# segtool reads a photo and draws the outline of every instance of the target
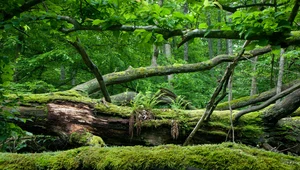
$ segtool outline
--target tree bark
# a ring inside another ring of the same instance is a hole
[[[164,45],[165,51],[165,56],[167,60],[171,60],[172,54],[171,49],[171,45],[168,43]],[[167,79],[170,87],[173,88],[172,82],[173,78],[173,76],[174,75],[170,74],[168,76],[167,74]]]
[[[236,56],[224,55],[219,55],[210,60],[203,62],[191,64],[178,64],[170,66],[145,67],[127,69],[126,71],[116,72],[104,75],[103,74],[103,79],[106,85],[110,85],[114,84],[123,83],[134,80],[147,77],[157,76],[161,76],[165,75],[183,73],[201,71],[208,70],[216,66],[221,63],[226,62],[230,62],[234,60]],[[96,79],[92,79],[92,80],[74,87],[74,90],[82,91],[90,94],[98,90],[99,90],[99,85]],[[271,51],[271,47],[267,45],[267,47],[260,49],[253,50],[244,55],[240,60],[244,60],[267,53]]]
[[[288,89],[286,89],[286,90],[279,93],[269,99],[265,102],[260,105],[251,107],[247,109],[241,111],[237,113],[235,117],[235,121],[238,121],[239,118],[245,114],[259,110],[264,108],[275,102],[275,101],[284,97],[288,95],[294,91],[300,88],[300,83],[297,84]],[[276,106],[277,105],[280,103],[276,102]],[[296,107],[295,111],[297,109]],[[285,98],[284,100],[286,100]]]
[[[285,99],[280,102],[276,103],[276,105],[275,105],[266,111],[265,112],[263,118],[264,122],[267,124],[275,125],[280,119],[286,117],[290,115],[296,110],[299,108],[300,104],[300,89],[299,89],[288,95]]]
[[[93,63],[83,47],[80,42],[78,38],[75,42],[70,42],[68,43],[72,44],[82,57],[82,59],[86,65],[91,71],[95,76],[97,81],[99,84],[101,91],[104,96],[104,97],[107,102],[111,102],[110,96],[107,89],[101,73],[97,66]]]
[[[157,46],[155,45],[153,45],[153,53],[151,61],[151,66],[158,66],[157,61],[158,56],[159,54],[159,50]]]
[[[248,96],[233,100],[231,102],[232,109],[236,109],[251,105],[259,103],[267,100],[276,95],[276,88],[274,88],[270,90],[253,96]],[[283,85],[282,90],[285,90],[300,82],[300,80],[296,80],[294,81]],[[223,102],[225,103],[221,103],[215,108],[218,110],[228,110],[228,102]]]
[[[60,73],[60,81],[64,81],[66,79],[66,75],[65,68],[62,64],[61,66],[60,71],[61,75]]]
[[[280,57],[279,66],[279,70],[277,84],[276,92],[277,94],[281,92],[282,87],[282,83],[284,68],[284,55],[283,57],[284,53],[284,49],[282,48],[281,47]],[[276,103],[278,104],[280,101],[281,100],[277,100]]]
[[[138,113],[137,117],[142,117],[144,113],[156,115],[150,119],[141,119],[140,125],[140,134],[134,134],[133,138],[129,134],[129,127],[131,114],[134,110],[130,107],[121,107],[109,103],[105,104],[89,98],[82,96],[76,91],[67,91],[45,94],[40,94],[24,95],[23,104],[18,109],[20,113],[20,118],[26,118],[31,120],[25,123],[15,122],[24,129],[35,134],[58,136],[68,145],[70,136],[75,133],[88,132],[96,136],[100,136],[107,145],[144,145],[151,146],[171,143],[178,144],[182,144],[191,130],[196,124],[199,118],[204,114],[204,110],[194,110],[187,111],[181,110],[159,109],[144,110]],[[270,131],[266,132],[260,117],[261,112],[256,112],[249,116],[242,117],[239,123],[235,128],[235,141],[241,143],[247,144],[255,146],[266,142],[275,147],[279,143],[285,143],[282,149],[286,149],[300,142],[299,135],[296,131],[292,132],[287,129],[286,123],[294,122],[293,129],[300,129],[300,125],[297,123],[297,119],[287,122],[283,121]],[[229,111],[216,111],[211,117],[209,122],[204,122],[201,128],[196,133],[193,139],[189,142],[193,144],[208,143],[220,143],[226,140],[228,130],[230,130]],[[300,154],[300,146],[297,146],[287,151],[297,154]],[[297,91],[297,95],[293,95],[293,99],[299,104],[299,91]],[[178,136],[175,140],[172,134],[174,129],[177,129]],[[288,105],[282,105],[282,110],[290,108],[289,103],[284,103]],[[276,138],[276,140],[269,141],[267,140]],[[133,130],[137,131],[137,127]],[[287,137],[282,136],[287,134]]]
[[[257,72],[256,74],[257,61],[258,57],[254,57],[256,58],[253,58],[252,63],[253,61],[252,67],[253,65],[252,73],[253,73],[252,77],[251,88],[250,96],[252,96],[256,94],[257,94]]]
[[[187,61],[188,61],[189,58],[188,54],[189,50],[189,44],[187,41],[184,45],[184,60]],[[184,12],[186,15],[187,13],[188,15],[189,9],[188,1],[186,1],[184,5]]]

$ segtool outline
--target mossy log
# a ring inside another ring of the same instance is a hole
[[[100,170],[106,169],[115,170],[141,169],[152,170],[211,170],[240,169],[271,170],[278,169],[283,170],[300,169],[300,158],[273,152],[265,151],[255,148],[248,147],[242,144],[226,143],[216,145],[208,145],[188,146],[184,147],[173,145],[164,145],[156,147],[145,147],[141,146],[127,147],[84,147],[60,152],[25,154],[0,153],[0,169],[12,170],[35,169],[53,169],[58,170],[62,169],[73,170],[87,170],[91,169]]]
[[[56,93],[24,95],[22,103],[19,108],[20,116],[31,120],[24,123],[18,123],[22,128],[35,134],[39,134],[59,136],[67,145],[72,134],[77,133],[88,132],[96,136],[101,137],[108,146],[115,145],[139,145],[152,146],[166,144],[182,144],[197,122],[204,112],[204,110],[179,110],[163,109],[141,110],[136,117],[140,118],[134,120],[133,136],[129,134],[130,121],[133,111],[131,107],[123,107],[114,105],[109,103],[105,104],[97,100],[86,97],[75,91],[66,91]],[[275,150],[299,154],[300,150],[299,141],[300,125],[297,117],[281,119],[272,129],[264,127],[262,119],[262,112],[254,112],[241,117],[239,124],[235,126],[235,141],[254,146],[268,144],[275,148],[281,146]],[[191,142],[194,144],[213,143],[219,143],[231,140],[230,127],[230,116],[229,111],[217,111],[212,114],[211,119],[202,126]],[[144,113],[152,115],[151,119],[145,118]]]
[[[230,100],[231,108],[233,109],[237,109],[251,105],[254,105],[258,103],[263,102],[267,100],[276,95],[276,88],[273,88],[273,89],[266,91],[262,93],[251,96],[247,96],[232,100],[231,102]],[[283,91],[289,88],[298,83],[300,83],[300,80],[298,79],[296,80],[291,82],[283,85],[281,90]],[[228,102],[224,102],[219,104],[218,104],[216,108],[218,110],[229,110],[229,106]]]

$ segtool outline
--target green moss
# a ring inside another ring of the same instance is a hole
[[[153,127],[155,128],[159,126],[166,125],[170,125],[170,120],[166,120],[168,119],[164,120],[148,120],[142,121],[142,127]]]
[[[63,100],[77,102],[88,103],[95,102],[95,100],[89,98],[83,95],[79,92],[74,90],[67,90],[69,91],[57,92],[50,93],[36,94],[23,94],[18,96],[14,95],[8,95],[8,97],[14,99],[14,98],[23,97],[22,104],[31,103],[47,103],[51,101],[58,100]]]
[[[153,169],[157,168],[164,169],[186,169],[189,167],[207,169],[254,169],[258,170],[285,169],[300,169],[300,158],[261,150],[254,148],[247,147],[244,145],[229,143],[224,143],[217,145],[203,145],[182,147],[174,145],[164,145],[156,147],[144,147],[140,146],[128,147],[108,147],[104,148],[94,147],[84,147],[62,152],[31,154],[20,154],[0,153],[0,169],[17,169],[100,169],[109,169],[113,170],[128,169]]]
[[[299,107],[295,112],[294,110],[294,114],[293,112],[291,116],[293,117],[298,116],[300,116],[300,109]]]
[[[227,133],[223,131],[217,130],[213,130],[209,131],[200,129],[197,131],[199,131],[205,134],[213,135],[222,136],[226,137],[227,135]]]
[[[97,136],[94,135],[88,132],[75,132],[71,134],[69,138],[69,143],[73,145],[84,146],[105,146],[105,144],[101,137]]]
[[[251,99],[253,99],[257,97],[258,97],[258,93],[257,95],[249,96],[247,96],[236,99],[230,101],[231,105],[238,105],[236,104],[241,103],[247,101]],[[219,103],[216,108],[217,110],[221,110],[228,109],[228,102],[222,102],[224,103]]]
[[[290,34],[289,38],[286,39],[288,40],[299,40],[300,38],[300,31],[292,31],[288,34]]]
[[[94,107],[100,112],[102,113],[100,114],[108,114],[113,116],[128,117],[129,117],[132,111],[132,108],[130,107],[123,106],[119,106],[112,104],[108,103],[105,105],[101,103],[97,103]]]

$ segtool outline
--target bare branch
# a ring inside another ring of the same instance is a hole
[[[265,102],[258,106],[254,106],[247,109],[241,111],[236,114],[235,119],[234,121],[237,122],[241,116],[245,115],[245,114],[259,110],[264,108],[275,102],[276,100],[282,98],[296,90],[300,88],[300,83],[299,83],[295,85],[290,88],[285,90],[280,93],[279,93],[271,98]]]
[[[103,94],[105,99],[107,102],[111,102],[110,96],[107,90],[105,83],[103,79],[103,77],[98,68],[90,59],[90,58],[83,47],[82,46],[78,38],[75,42],[70,42],[69,40],[69,43],[75,47],[75,48],[79,53],[81,55],[84,62],[93,73],[95,76],[99,84],[101,90]]]
[[[202,124],[205,119],[212,114],[213,111],[217,104],[216,101],[216,99],[222,89],[226,89],[226,85],[228,84],[224,84],[225,82],[228,83],[228,81],[233,72],[234,69],[237,65],[239,60],[243,55],[245,51],[244,45],[243,48],[241,51],[232,63],[227,67],[225,72],[218,86],[215,90],[207,106],[206,107],[205,112],[199,120],[193,130],[190,134],[185,141],[183,145],[184,146],[188,145],[190,141],[194,136]],[[222,94],[221,98],[223,96]]]
[[[255,34],[251,36],[247,36],[247,38],[246,39],[243,35],[241,36],[238,31],[224,30],[203,30],[195,29],[185,34],[178,46],[179,47],[185,43],[186,42],[192,39],[197,37],[210,38],[216,38],[221,39],[219,38],[230,39],[236,39],[253,40],[257,40],[261,39],[262,35],[264,37],[270,37],[265,33],[260,33],[260,35],[255,35]]]
[[[127,69],[126,71],[110,73],[103,76],[106,85],[110,85],[114,84],[123,83],[142,78],[156,76],[161,76],[166,75],[192,72],[208,70],[216,66],[221,63],[226,62],[230,62],[234,61],[237,57],[230,55],[219,55],[212,59],[200,63],[188,64],[179,64],[172,66],[143,67]],[[94,79],[87,82],[74,87],[73,89],[90,93],[97,91],[99,88],[98,82]],[[272,50],[270,46],[259,49],[253,50],[244,55],[240,60],[244,60],[270,52]]]
[[[275,95],[276,95],[276,88],[273,88],[273,89],[266,91],[262,93],[251,96],[247,96],[236,99],[231,101],[231,103],[232,109],[236,109],[251,105],[268,100],[269,99]],[[300,80],[298,79],[296,80],[283,85],[282,90],[285,90],[291,87],[297,83],[300,83]],[[216,109],[219,110],[228,110],[229,108],[228,106],[228,102],[224,102],[224,103],[219,104]]]
[[[299,8],[300,4],[300,0],[295,0],[295,4],[290,15],[288,21],[290,22],[291,26],[293,22],[298,13]]]

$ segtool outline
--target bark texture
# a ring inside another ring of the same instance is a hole
[[[283,100],[275,105],[269,109],[264,113],[263,119],[266,124],[270,124],[273,125],[275,124],[282,118],[290,116],[293,112],[299,108],[300,104],[300,89],[297,90],[290,94]]]
[[[251,105],[259,103],[267,100],[276,95],[276,88],[274,88],[270,90],[253,96],[248,96],[237,99],[231,101],[231,105],[232,109],[236,109]],[[221,103],[215,108],[218,110],[227,110],[229,109],[228,104],[228,102],[223,102],[225,103]],[[300,80],[296,80],[294,81],[283,85],[282,90],[285,90],[300,82]]]
[[[165,144],[182,144],[194,127],[199,119],[204,114],[204,110],[190,110],[152,109],[144,109],[134,110],[130,107],[122,107],[107,103],[102,103],[97,100],[85,97],[74,91],[66,93],[60,92],[48,94],[32,95],[25,95],[22,106],[19,107],[20,117],[31,119],[25,123],[17,122],[23,129],[36,134],[59,136],[63,142],[67,149],[67,145],[72,145],[70,139],[72,135],[84,132],[88,132],[94,135],[102,138],[107,145],[142,145],[151,146]],[[296,144],[300,142],[299,134],[300,126],[297,120],[284,121],[280,120],[278,124],[273,125],[274,128],[266,128],[261,118],[262,112],[255,112],[244,116],[239,120],[239,124],[235,125],[235,141],[241,143],[252,145],[268,144],[275,148],[283,143],[282,150],[286,148],[285,152],[300,153],[300,147]],[[210,118],[209,122],[203,122],[201,128],[197,130],[190,144],[216,143],[220,143],[230,139],[228,132],[231,128],[229,119],[230,115],[229,111],[216,111]],[[129,134],[129,127],[133,124],[133,137]],[[132,113],[138,118],[130,122]],[[291,107],[284,105],[280,105],[284,107]],[[289,117],[282,120],[289,120]]]
[[[170,66],[145,67],[135,68],[130,68],[124,71],[111,73],[109,74],[103,75],[103,79],[106,85],[110,85],[114,84],[123,83],[142,78],[156,76],[161,76],[165,75],[183,73],[201,71],[208,70],[224,62],[231,62],[237,57],[233,55],[220,55],[210,60],[203,62],[191,64],[178,64]],[[92,80],[74,87],[74,90],[82,91],[90,94],[100,89],[99,85],[96,79],[92,79]],[[244,54],[241,60],[244,60],[270,52],[272,50],[270,46],[259,49],[253,50]]]

